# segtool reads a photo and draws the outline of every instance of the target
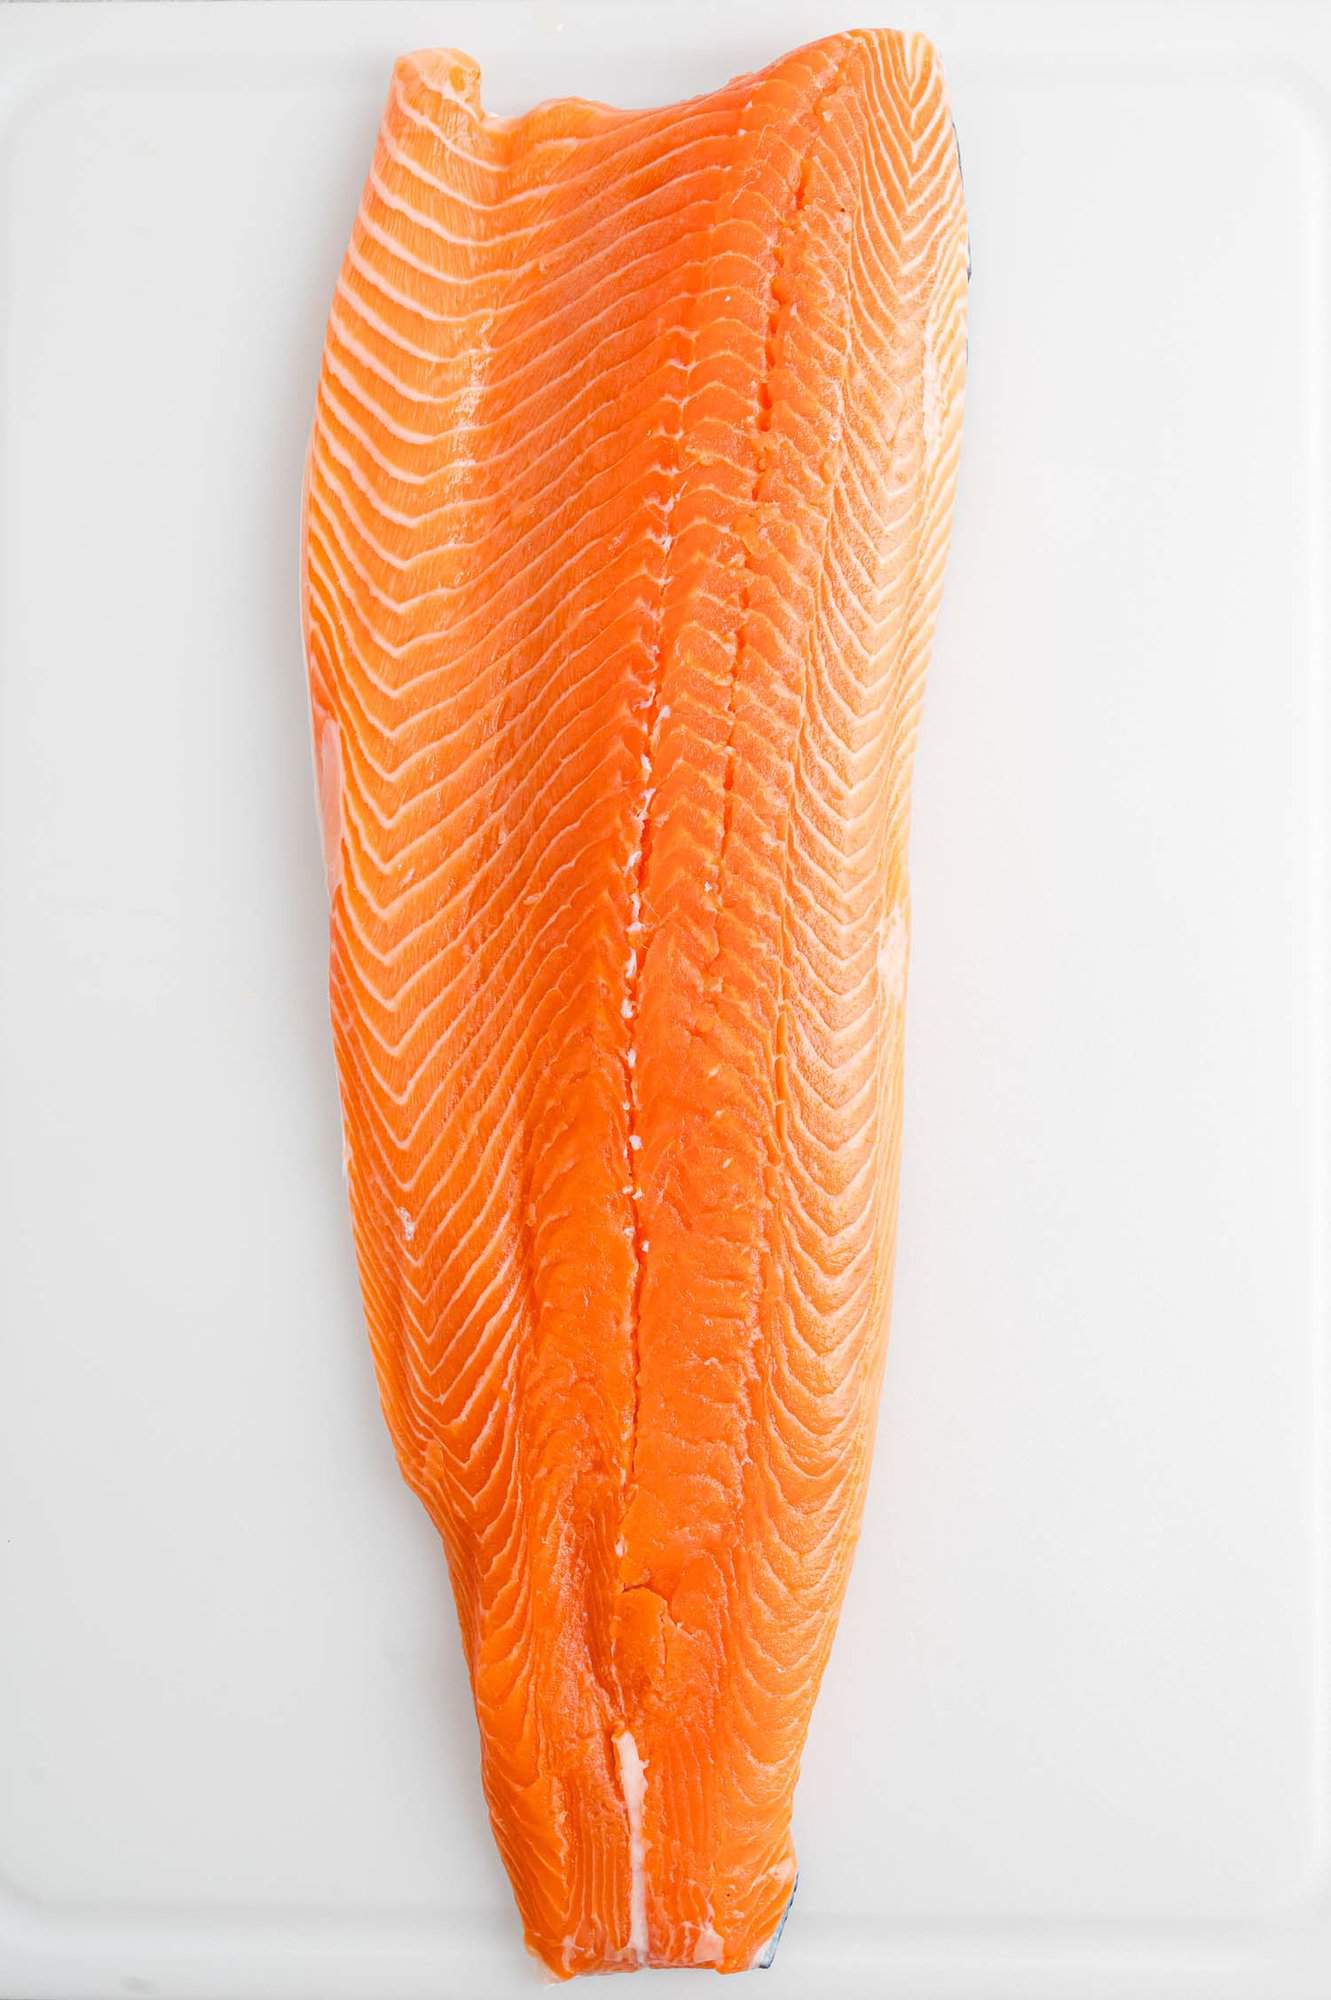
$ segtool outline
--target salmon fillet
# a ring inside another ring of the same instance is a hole
[[[955,487],[965,355],[966,227],[954,136],[936,56],[923,38],[876,31],[828,38],[693,101],[633,112],[562,100],[509,120],[482,111],[477,65],[451,50],[401,60],[329,320],[306,483],[302,605],[331,904],[331,1002],[356,1253],[383,1407],[402,1470],[443,1537],[479,1721],[484,1791],[531,1949],[559,1976],[651,1964],[746,1969],[771,1950],[793,1892],[792,1792],[860,1521],[884,1357],[899,1159],[911,763]]]

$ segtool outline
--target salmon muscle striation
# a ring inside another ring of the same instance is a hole
[[[356,1253],[383,1407],[402,1470],[443,1537],[479,1721],[484,1791],[531,1949],[559,1976],[647,1965],[745,1970],[770,1953],[793,1892],[792,1794],[859,1527],[886,1342],[899,1159],[911,765],[956,481],[965,358],[967,236],[955,140],[938,61],[923,37],[858,31],[818,42],[695,100],[639,112],[561,100],[509,120],[484,113],[476,64],[450,50],[400,60],[328,325],[305,488],[302,601],[331,901],[331,1002]]]

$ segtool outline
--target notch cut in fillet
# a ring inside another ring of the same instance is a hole
[[[646,1849],[643,1832],[647,1782],[645,1768],[631,1732],[623,1731],[615,1736],[614,1743],[620,1784],[629,1829],[629,1948],[639,1966],[648,1964]]]

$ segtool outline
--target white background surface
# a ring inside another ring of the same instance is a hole
[[[567,90],[636,102],[698,90],[855,17],[929,27],[949,69],[967,179],[974,259],[968,428],[953,553],[919,765],[907,1151],[893,1353],[864,1545],[799,1794],[802,1888],[763,2000],[1289,2000],[1331,1992],[1325,1234],[1326,374],[1331,12],[1311,6],[918,5],[907,21],[872,4],[346,4],[0,9],[0,1994],[508,1999],[537,1991],[481,1810],[471,1716],[441,1558],[381,1431],[354,1284],[324,1001],[324,914],[296,610],[297,490],[325,314],[396,52],[453,40],[483,60],[492,109]]]

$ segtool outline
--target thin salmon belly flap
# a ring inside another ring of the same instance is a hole
[[[484,114],[476,64],[449,50],[400,61],[329,320],[305,485],[302,604],[330,893],[331,1005],[356,1253],[382,1403],[402,1470],[443,1537],[474,1694],[487,1804],[530,1947],[559,1976],[648,1965],[748,1969],[773,1946],[796,1880],[790,1821],[798,1766],[858,1534],[885,1350],[900,1145],[911,765],[956,481],[965,359],[966,227],[954,135],[937,58],[922,37],[858,31],[819,42],[694,100],[644,112],[554,101],[512,120]]]

